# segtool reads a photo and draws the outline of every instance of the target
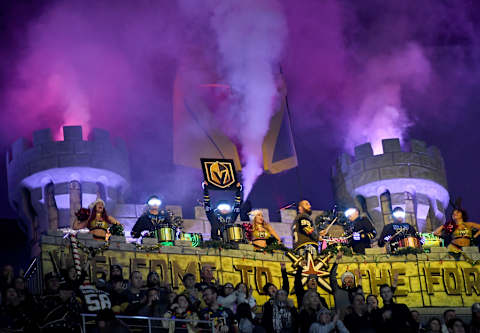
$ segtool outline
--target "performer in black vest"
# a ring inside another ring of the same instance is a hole
[[[353,226],[352,232],[353,231],[350,243],[354,252],[358,254],[365,254],[365,248],[371,248],[371,240],[374,239],[377,233],[371,222],[365,217],[360,216],[360,211],[356,208],[349,208],[345,213],[348,219],[352,222]]]
[[[240,212],[240,207],[242,199],[242,191],[243,187],[238,181],[236,185],[237,188],[235,196],[235,202],[233,208],[226,202],[220,202],[215,210],[211,208],[211,201],[208,190],[208,184],[205,180],[202,184],[204,192],[204,207],[206,214],[211,226],[211,240],[220,240],[222,237],[224,228],[228,225],[234,224]]]
[[[172,224],[172,215],[169,211],[165,210],[160,210],[161,201],[158,197],[154,195],[147,200],[148,210],[139,217],[131,231],[131,235],[133,238],[137,238],[141,236],[141,232],[146,230],[152,232],[158,229],[161,225]]]
[[[315,230],[313,222],[311,218],[312,211],[310,203],[306,200],[303,200],[298,203],[298,213],[292,225],[293,248],[295,252],[302,252],[299,250],[303,250],[308,247],[313,247],[316,251],[318,248],[318,241],[319,237]]]

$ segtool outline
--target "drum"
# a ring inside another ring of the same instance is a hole
[[[437,236],[436,236],[432,233],[421,233],[420,235],[422,239],[423,243],[423,248],[426,250],[430,250],[431,247],[443,247],[444,243],[443,239]]]
[[[239,242],[243,242],[245,239],[244,230],[243,226],[242,226],[238,224],[233,224],[235,225],[230,225],[226,226],[224,231],[223,233],[223,237],[224,241],[229,242],[234,242],[238,243]]]
[[[179,239],[182,240],[184,240],[191,241],[192,245],[192,247],[200,247],[203,242],[203,238],[202,234],[198,233],[187,233],[181,232],[179,235]]]
[[[171,227],[167,226],[163,226],[165,227],[161,227],[156,230],[158,242],[173,242],[175,239],[175,229]]]
[[[349,237],[325,237],[320,241],[319,246],[319,247],[322,251],[331,245],[336,245],[343,246],[341,245],[347,246],[349,243]]]
[[[398,247],[399,249],[411,247],[412,248],[420,248],[422,247],[420,242],[418,238],[410,236],[408,236],[398,241]]]

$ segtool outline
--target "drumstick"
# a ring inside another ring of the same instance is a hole
[[[401,230],[398,231],[386,242],[390,243],[392,239],[398,235],[399,234],[404,232]]]
[[[338,218],[337,216],[327,227],[327,228],[321,231],[325,231],[325,234],[327,234],[329,230],[334,223]]]
[[[353,234],[350,235],[345,237],[345,238],[349,239],[347,238],[353,237]],[[358,233],[362,233],[363,232],[363,228],[362,230],[356,231]]]

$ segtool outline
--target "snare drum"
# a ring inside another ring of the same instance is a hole
[[[175,229],[171,227],[165,226],[166,227],[161,227],[156,230],[158,242],[173,242],[175,239]]]
[[[233,224],[235,225],[230,225],[226,226],[224,231],[223,234],[223,238],[225,242],[243,242],[245,239],[244,230],[243,226],[242,226],[238,224]]]
[[[191,241],[192,245],[192,247],[200,247],[203,242],[203,238],[202,234],[198,233],[187,233],[181,232],[179,235],[179,239],[182,240],[184,240]]]
[[[412,248],[421,248],[421,244],[418,238],[410,236],[404,238],[399,240],[398,243],[399,249],[411,247]]]

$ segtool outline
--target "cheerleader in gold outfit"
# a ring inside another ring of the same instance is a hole
[[[108,229],[110,225],[121,225],[119,221],[113,217],[106,214],[105,205],[104,200],[98,199],[89,206],[90,210],[90,215],[88,219],[84,221],[76,220],[73,225],[73,229],[77,229],[88,228],[94,239],[99,240],[105,241],[107,235]]]
[[[452,214],[452,220],[439,227],[434,231],[434,235],[441,236],[442,232],[443,231],[451,235],[451,241],[448,247],[448,252],[458,253],[462,252],[462,248],[467,246],[471,246],[472,239],[480,235],[480,223],[470,222],[464,222],[468,218],[466,212],[460,208],[455,208]],[[478,231],[474,234],[472,233],[475,228]]]
[[[267,238],[274,237],[281,245],[281,240],[273,228],[269,223],[264,220],[263,214],[260,210],[256,210],[249,213],[252,218],[252,243],[256,249],[262,250],[267,247]]]

